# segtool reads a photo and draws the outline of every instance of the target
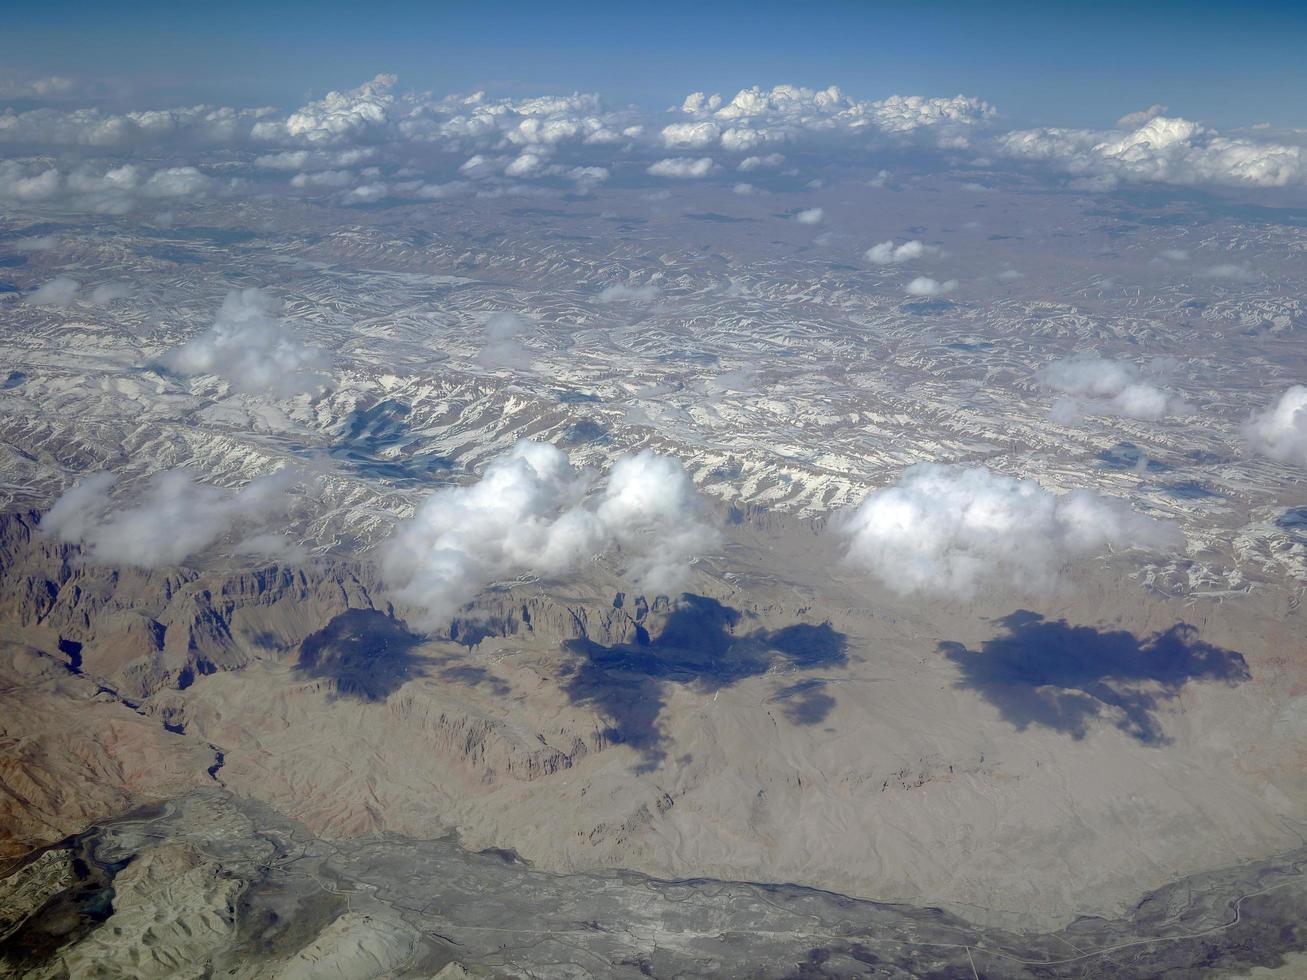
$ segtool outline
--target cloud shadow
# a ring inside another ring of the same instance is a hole
[[[321,629],[307,637],[301,645],[295,671],[302,676],[333,681],[337,697],[373,702],[383,702],[410,679],[421,674],[432,661],[414,652],[423,641],[402,622],[376,610],[350,609],[336,616]]]
[[[973,651],[956,642],[940,643],[940,649],[962,673],[957,686],[974,689],[998,708],[1005,719],[1022,731],[1035,724],[1083,739],[1092,721],[1104,716],[1141,744],[1156,746],[1168,743],[1157,712],[1165,702],[1175,699],[1189,681],[1208,681],[1235,685],[1251,678],[1243,655],[1200,641],[1197,628],[1181,623],[1143,640],[1124,630],[1101,630],[1087,626],[1073,626],[1064,620],[1050,621],[1033,612],[1022,609],[999,620],[1005,631]]]
[[[642,754],[637,772],[655,771],[665,758],[664,739],[657,723],[670,685],[686,685],[703,692],[713,692],[772,670],[806,670],[847,665],[847,637],[827,624],[796,623],[779,630],[742,631],[743,614],[713,598],[687,593],[669,610],[657,635],[652,637],[637,614],[636,642],[606,646],[587,639],[568,640],[563,648],[575,655],[564,689],[573,703],[592,706],[611,720],[605,733],[611,741],[631,746]],[[796,724],[815,724],[823,720],[835,701],[829,695],[813,690],[803,707],[785,709],[786,718]]]

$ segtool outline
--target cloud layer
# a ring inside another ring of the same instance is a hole
[[[1066,564],[1116,547],[1177,548],[1183,541],[1172,525],[1142,517],[1123,501],[1082,490],[1060,496],[1032,481],[1013,478],[982,467],[963,468],[921,463],[905,470],[894,485],[872,492],[857,508],[836,520],[835,528],[846,542],[849,562],[868,571],[895,592],[968,599],[988,585],[1039,593],[1049,590]]]

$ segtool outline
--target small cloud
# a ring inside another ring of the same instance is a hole
[[[105,306],[116,300],[125,298],[131,294],[132,290],[128,284],[120,282],[111,282],[96,286],[91,292],[91,302],[98,306]]]
[[[1307,466],[1307,385],[1294,385],[1285,391],[1274,405],[1253,415],[1244,425],[1243,432],[1246,444],[1252,451],[1278,461]]]
[[[26,297],[26,302],[39,306],[61,307],[69,305],[73,300],[80,287],[80,282],[65,276],[59,276],[40,286]]]
[[[595,301],[603,304],[622,302],[642,304],[654,302],[660,296],[660,289],[654,285],[631,286],[626,284],[616,283],[606,287],[595,297]]]
[[[1247,264],[1226,263],[1211,266],[1202,271],[1202,275],[1208,278],[1248,282],[1258,278]]]
[[[803,210],[795,214],[794,219],[799,223],[807,225],[820,225],[824,219],[824,210],[819,207]]]
[[[940,254],[939,247],[926,244],[918,240],[911,240],[896,246],[892,240],[874,245],[865,252],[865,259],[873,264],[882,265],[898,264]]]
[[[916,297],[938,297],[953,291],[958,285],[957,280],[948,280],[941,282],[929,277],[917,277],[908,283],[906,289],[909,294]]]
[[[741,172],[749,172],[764,167],[770,168],[780,166],[786,158],[780,153],[772,153],[764,156],[751,156],[744,158],[736,167]]]
[[[711,157],[695,158],[668,158],[660,160],[651,165],[647,169],[647,173],[653,176],[681,179],[698,179],[708,176],[715,168],[715,164]]]
[[[53,235],[21,238],[11,243],[10,247],[16,252],[26,254],[53,250],[58,246],[59,240]]]
[[[1116,124],[1116,128],[1123,130],[1137,130],[1155,118],[1162,116],[1168,111],[1168,107],[1160,104],[1155,104],[1144,110],[1130,113],[1120,118]]]

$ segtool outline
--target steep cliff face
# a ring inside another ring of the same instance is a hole
[[[186,688],[198,676],[242,667],[255,658],[290,649],[333,616],[349,608],[374,608],[366,570],[340,565],[294,569],[275,566],[231,573],[203,573],[188,569],[148,570],[109,567],[85,562],[76,547],[54,542],[40,532],[35,513],[0,515],[0,622],[54,638],[74,668],[110,682],[123,697],[142,699],[163,688]]]
[[[41,534],[37,513],[0,514],[0,629],[30,631],[52,641],[75,669],[108,682],[123,697],[140,701],[163,689],[186,689],[197,677],[244,667],[256,659],[295,657],[304,641],[350,610],[368,610],[397,621],[411,612],[387,602],[372,566],[352,561],[319,562],[301,567],[272,566],[228,572],[203,572],[190,569],[144,570],[87,563],[76,547],[57,542]],[[572,602],[506,589],[488,592],[432,638],[448,639],[470,649],[487,640],[516,637],[551,646],[584,639],[603,645],[642,644],[659,638],[674,608],[665,596],[652,600],[596,591]]]

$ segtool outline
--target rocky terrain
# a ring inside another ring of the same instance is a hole
[[[86,283],[131,280],[130,296],[49,306],[0,290],[0,969],[31,976],[851,976],[1186,976],[1203,966],[1225,976],[1301,965],[1302,851],[1307,810],[1307,550],[1301,468],[1248,450],[1240,427],[1302,371],[1301,226],[1186,196],[1156,206],[1018,181],[997,194],[974,191],[969,172],[907,175],[890,187],[798,188],[729,201],[695,186],[668,200],[623,184],[552,207],[509,196],[349,210],[301,201],[200,202],[163,222],[136,215],[5,212],[0,245],[50,236],[51,248],[13,253],[0,272],[28,286],[73,270]],[[623,453],[652,448],[684,465],[711,527],[678,589],[647,590],[632,582],[623,545],[570,569],[493,575],[472,601],[435,625],[384,574],[386,543],[435,490],[469,486],[521,438],[557,445],[582,472],[606,473]],[[840,526],[857,502],[921,460],[989,467],[1050,489],[1110,494],[1183,536],[1173,549],[1096,548],[1034,589],[987,579],[973,595],[908,595],[848,560]],[[127,562],[51,531],[52,506],[79,478],[112,471],[118,500],[133,500],[171,469],[232,494],[287,464],[298,468],[283,513],[224,527],[178,561]],[[329,383],[297,392],[244,390],[239,374],[181,372],[169,356],[211,326],[229,291],[261,286],[329,368]],[[1149,419],[1105,412],[1061,417],[1040,372],[1055,358],[1089,351],[1151,364],[1187,411]],[[905,298],[899,270],[867,264],[859,223],[934,243],[966,285],[944,299]],[[1256,278],[1180,276],[1153,258],[1177,249],[1256,262]],[[821,240],[782,211],[817,195],[841,218]],[[507,310],[520,322],[496,334],[489,321]]]

